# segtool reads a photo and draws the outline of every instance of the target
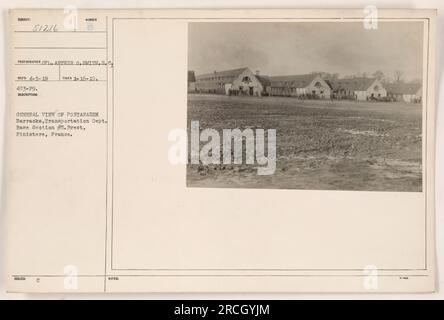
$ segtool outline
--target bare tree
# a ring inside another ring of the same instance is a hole
[[[339,77],[339,73],[333,73],[318,71],[314,71],[310,73],[312,74],[316,74],[320,76],[321,78],[326,79],[338,79]]]
[[[394,82],[395,81],[391,78],[389,77],[385,77],[380,81],[384,84],[389,84]]]
[[[382,81],[384,78],[385,77],[383,72],[380,70],[375,71],[372,75],[372,76],[376,78],[380,81]]]
[[[401,82],[402,80],[403,72],[399,70],[396,70],[394,73],[395,81],[397,82]]]

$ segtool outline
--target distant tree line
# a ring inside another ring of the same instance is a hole
[[[404,72],[400,70],[395,70],[392,77],[385,75],[383,71],[378,70],[372,73],[364,72],[359,72],[355,74],[345,76],[344,78],[375,78],[384,83],[401,83],[405,82],[404,77]],[[321,76],[325,80],[332,80],[339,79],[340,77],[339,73],[331,73],[319,71],[315,71],[311,74],[317,74]],[[413,83],[422,83],[421,79],[415,79],[409,82]]]

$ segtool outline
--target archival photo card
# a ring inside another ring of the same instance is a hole
[[[194,10],[12,9],[9,18],[9,60],[5,210],[7,214],[6,279],[9,293],[89,292],[93,293],[186,293],[433,292],[436,288],[435,231],[435,178],[436,10],[373,9],[368,12],[363,9],[248,9]]]

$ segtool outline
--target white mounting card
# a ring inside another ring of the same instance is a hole
[[[433,292],[435,288],[434,191],[436,10],[391,9],[303,10],[256,9],[240,10],[83,10],[72,7],[63,9],[16,9],[9,12],[9,71],[6,200],[7,219],[7,279],[9,292]]]

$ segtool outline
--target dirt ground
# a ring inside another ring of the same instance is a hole
[[[199,120],[201,129],[212,128],[217,130],[238,128],[242,129],[249,128],[276,129],[277,139],[277,161],[275,174],[267,176],[257,176],[256,165],[187,165],[187,185],[191,187],[269,188],[328,190],[408,191],[419,193],[422,189],[422,142],[421,127],[422,123],[421,108],[420,104],[371,102],[311,100],[302,101],[294,98],[278,97],[238,97],[234,96],[189,94],[188,99],[188,127],[192,120]]]

